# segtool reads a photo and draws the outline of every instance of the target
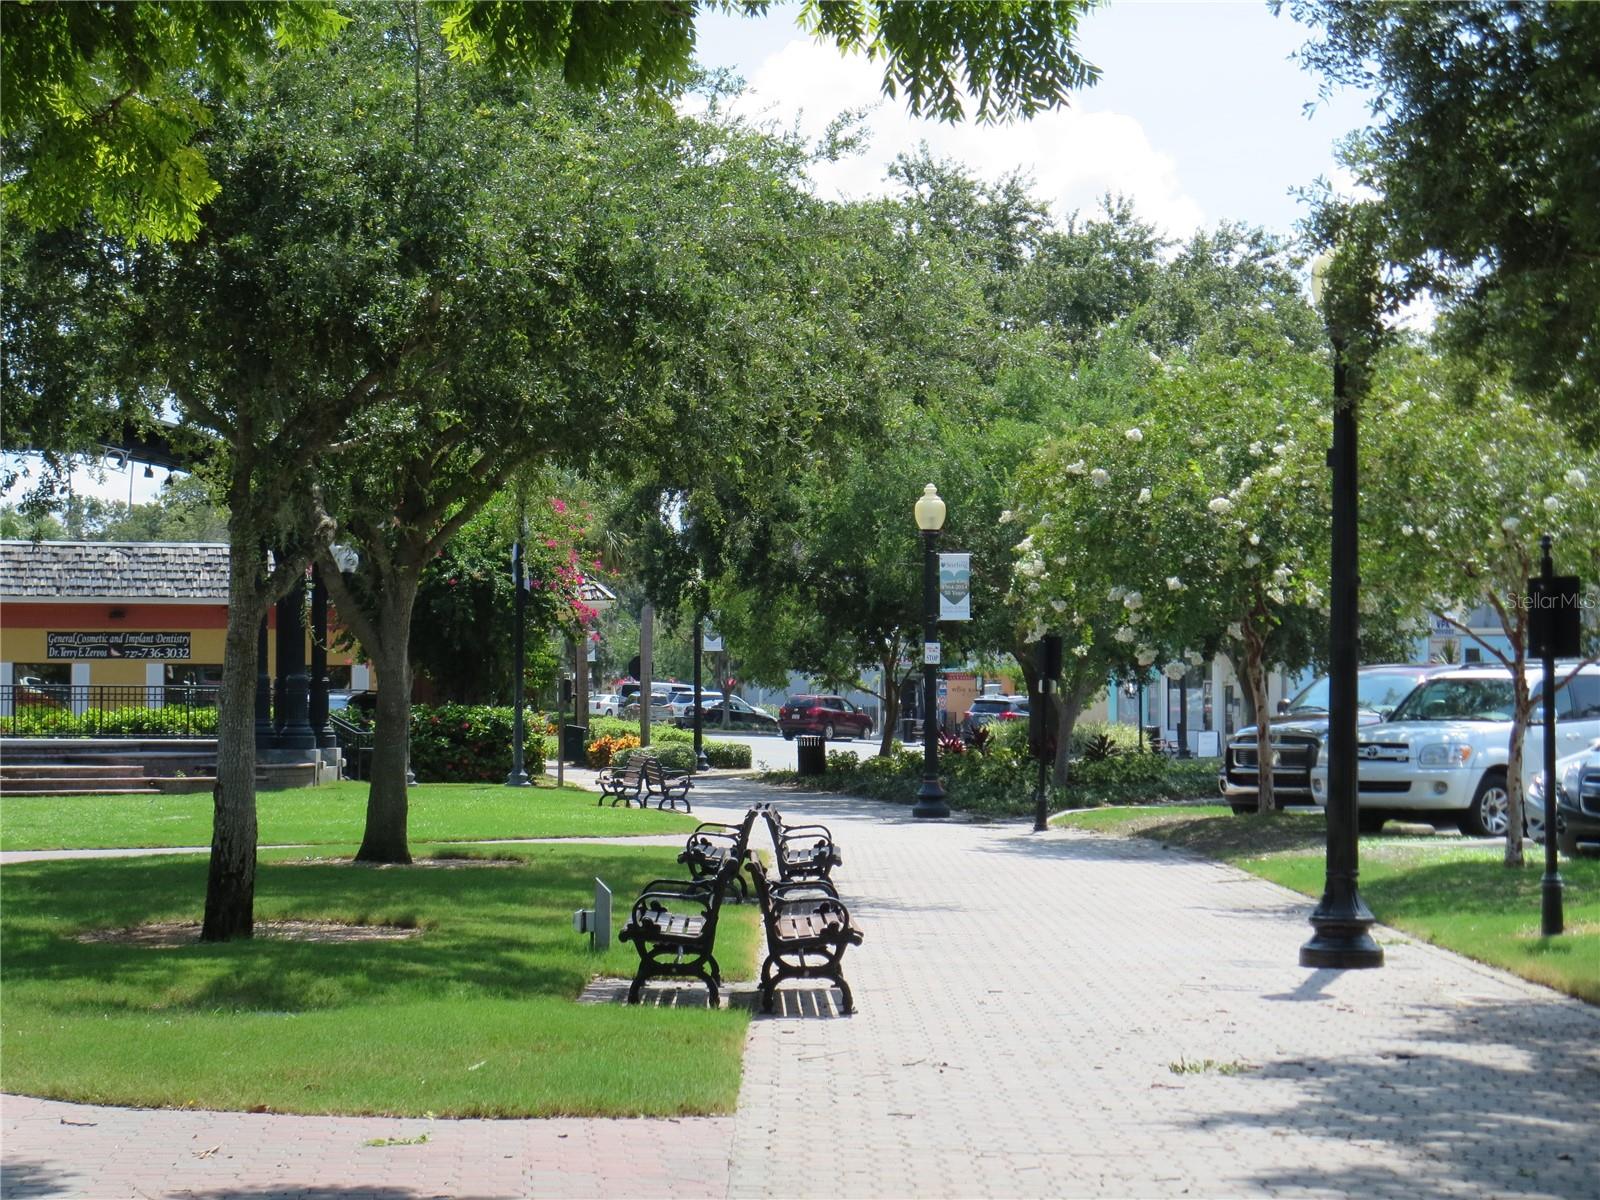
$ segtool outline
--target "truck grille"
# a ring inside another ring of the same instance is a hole
[[[1273,787],[1309,791],[1309,771],[1317,759],[1318,743],[1314,738],[1286,736],[1272,742],[1276,759],[1273,765]],[[1259,762],[1255,738],[1244,738],[1229,743],[1226,751],[1225,770],[1229,782],[1240,787],[1253,788],[1259,785]]]
[[[1588,768],[1580,776],[1578,783],[1578,804],[1583,811],[1600,817],[1600,768]]]

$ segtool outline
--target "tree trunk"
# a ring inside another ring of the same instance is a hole
[[[1064,672],[1063,686],[1056,697],[1058,703],[1056,728],[1057,740],[1052,777],[1052,784],[1057,787],[1064,787],[1068,782],[1071,739],[1089,686]]]
[[[888,757],[892,752],[892,746],[899,717],[900,693],[900,681],[896,671],[899,656],[897,649],[892,647],[879,663],[883,692],[884,715],[880,736],[879,757]]]
[[[1257,714],[1256,733],[1258,788],[1258,813],[1272,813],[1275,809],[1275,758],[1267,706],[1267,684],[1264,660],[1264,633],[1256,627],[1259,609],[1244,624],[1244,681]]]
[[[412,678],[409,657],[410,622],[421,572],[406,571],[384,582],[385,591],[381,603],[378,645],[365,648],[373,654],[379,671],[372,767],[363,841],[355,859],[361,862],[410,864],[411,860],[408,844],[408,804],[407,779]]]
[[[1504,866],[1521,868],[1524,864],[1523,843],[1523,810],[1522,781],[1526,733],[1530,723],[1533,708],[1530,691],[1525,681],[1525,662],[1519,654],[1514,670],[1514,719],[1510,736],[1506,783],[1508,824],[1505,843]],[[1554,831],[1547,829],[1546,837],[1554,837]]]
[[[214,820],[201,941],[213,942],[253,936],[253,897],[256,872],[257,822],[255,795],[255,701],[258,632],[266,607],[257,590],[256,574],[260,567],[250,551],[241,552],[239,538],[234,538],[230,561],[230,587],[221,694],[219,698],[217,782],[214,786]]]

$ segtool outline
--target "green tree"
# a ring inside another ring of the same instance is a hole
[[[883,93],[891,98],[902,96],[912,113],[957,121],[965,115],[964,95],[973,99],[978,120],[1025,116],[1066,104],[1070,92],[1094,83],[1100,73],[1072,47],[1080,17],[1091,8],[1090,0],[992,0],[986,4],[918,3],[911,0],[807,0],[798,18],[804,30],[842,49],[884,61]],[[536,4],[505,0],[441,0],[445,31],[456,53],[466,60],[504,67],[557,66],[568,84],[585,88],[625,82],[641,94],[672,95],[691,78],[695,19],[702,7],[759,16],[768,10],[768,0],[689,0],[675,5],[644,5],[622,2],[584,3],[573,0]]]
[[[128,239],[192,238],[200,230],[200,209],[218,195],[219,187],[194,139],[212,123],[208,103],[242,90],[252,65],[269,58],[275,47],[316,46],[336,33],[345,20],[328,0],[234,0],[227,4],[146,2],[70,3],[53,0],[13,0],[0,23],[0,127],[7,162],[6,207],[12,218],[46,229],[70,226],[88,209],[109,234]]]
[[[1483,605],[1494,613],[1510,649],[1486,648],[1512,671],[1515,705],[1505,786],[1509,796],[1505,862],[1512,867],[1523,863],[1523,746],[1534,708],[1529,685],[1527,580],[1538,573],[1540,534],[1552,534],[1558,573],[1580,575],[1591,598],[1600,595],[1600,453],[1582,447],[1508,387],[1485,389],[1482,402],[1465,411],[1450,401],[1450,372],[1464,369],[1416,348],[1399,347],[1383,359],[1369,396],[1369,451],[1363,477],[1363,578],[1376,593],[1421,608],[1467,634],[1465,615]]]
[[[1592,201],[1600,186],[1600,134],[1594,119],[1600,108],[1600,6],[1551,0],[1461,0],[1373,4],[1358,0],[1288,0],[1294,19],[1318,28],[1321,37],[1306,46],[1301,59],[1332,86],[1350,85],[1369,90],[1374,124],[1350,142],[1346,155],[1358,181],[1376,192],[1381,255],[1397,268],[1396,289],[1402,298],[1430,289],[1445,302],[1444,330],[1456,352],[1471,355],[1490,376],[1508,366],[1519,389],[1547,404],[1588,445],[1600,438],[1600,205]]]
[[[11,0],[0,33],[0,136],[9,165],[5,199],[12,215],[41,228],[73,225],[87,209],[114,236],[160,240],[196,236],[202,210],[221,188],[195,138],[211,126],[215,105],[243,88],[251,66],[271,58],[275,49],[322,45],[348,20],[329,0],[232,0],[225,4],[116,0],[104,3]],[[984,5],[911,3],[907,0],[853,0],[805,5],[801,26],[841,48],[885,60],[884,93],[904,96],[910,111],[955,121],[964,115],[963,92],[974,99],[979,120],[1029,114],[1065,104],[1070,91],[1093,84],[1099,72],[1076,53],[1072,43],[1090,0],[998,0]],[[519,0],[433,0],[453,56],[499,69],[558,69],[568,85],[588,89],[628,86],[642,95],[664,97],[680,92],[693,77],[694,24],[701,0],[665,5],[610,0],[523,2]],[[767,0],[721,0],[707,7],[754,16],[767,12]]]

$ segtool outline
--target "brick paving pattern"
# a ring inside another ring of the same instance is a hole
[[[841,1018],[826,995],[787,995],[779,1016],[752,1021],[737,1112],[732,1117],[675,1121],[428,1121],[121,1110],[3,1097],[3,1196],[208,1197],[410,1200],[420,1197],[767,1197],[1324,1196],[1600,1198],[1600,1011],[1383,929],[1388,965],[1374,972],[1306,971],[1296,965],[1310,903],[1264,882],[1140,842],[958,822],[914,823],[902,810],[834,796],[779,795],[784,815],[832,825],[846,858],[835,878],[867,940],[844,960],[860,1012]],[[706,780],[696,790],[696,813],[719,820],[770,794],[746,782]],[[427,1143],[373,1147],[368,1140],[425,1134]],[[600,980],[585,998],[605,1003],[620,989]]]

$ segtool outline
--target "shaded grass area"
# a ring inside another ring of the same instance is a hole
[[[1542,848],[1532,846],[1522,870],[1503,866],[1503,847],[1462,844],[1453,839],[1425,834],[1387,833],[1360,838],[1360,886],[1362,897],[1379,921],[1424,940],[1600,1005],[1600,858],[1563,859],[1565,934],[1551,938],[1540,936]],[[1222,805],[1184,808],[1105,809],[1064,814],[1053,821],[1056,826],[1144,837],[1228,863],[1314,898],[1321,895],[1324,883],[1325,824],[1321,814],[1281,813],[1232,817]]]
[[[731,1112],[737,1097],[747,1013],[572,1002],[592,975],[632,976],[638,955],[625,943],[597,955],[571,927],[571,912],[589,905],[597,875],[616,891],[619,929],[632,898],[652,878],[682,875],[672,848],[569,845],[479,850],[510,865],[368,868],[287,851],[263,853],[256,895],[256,921],[303,920],[412,926],[422,935],[398,941],[315,943],[270,939],[158,949],[75,939],[82,932],[168,921],[200,920],[207,864],[189,857],[14,864],[6,868],[0,943],[5,1002],[0,1015],[7,1090],[91,1103],[317,1113],[460,1116],[673,1115]],[[753,905],[725,908],[717,942],[725,979],[751,979],[758,929]]]
[[[596,805],[597,793],[570,787],[509,788],[498,784],[420,784],[410,789],[408,832],[413,841],[666,834],[693,829],[697,819],[682,813]],[[213,804],[210,792],[190,795],[41,797],[9,795],[0,800],[0,850],[208,846],[211,840]],[[344,781],[319,787],[257,792],[259,844],[335,844],[360,841],[364,828],[368,789],[366,782]]]

